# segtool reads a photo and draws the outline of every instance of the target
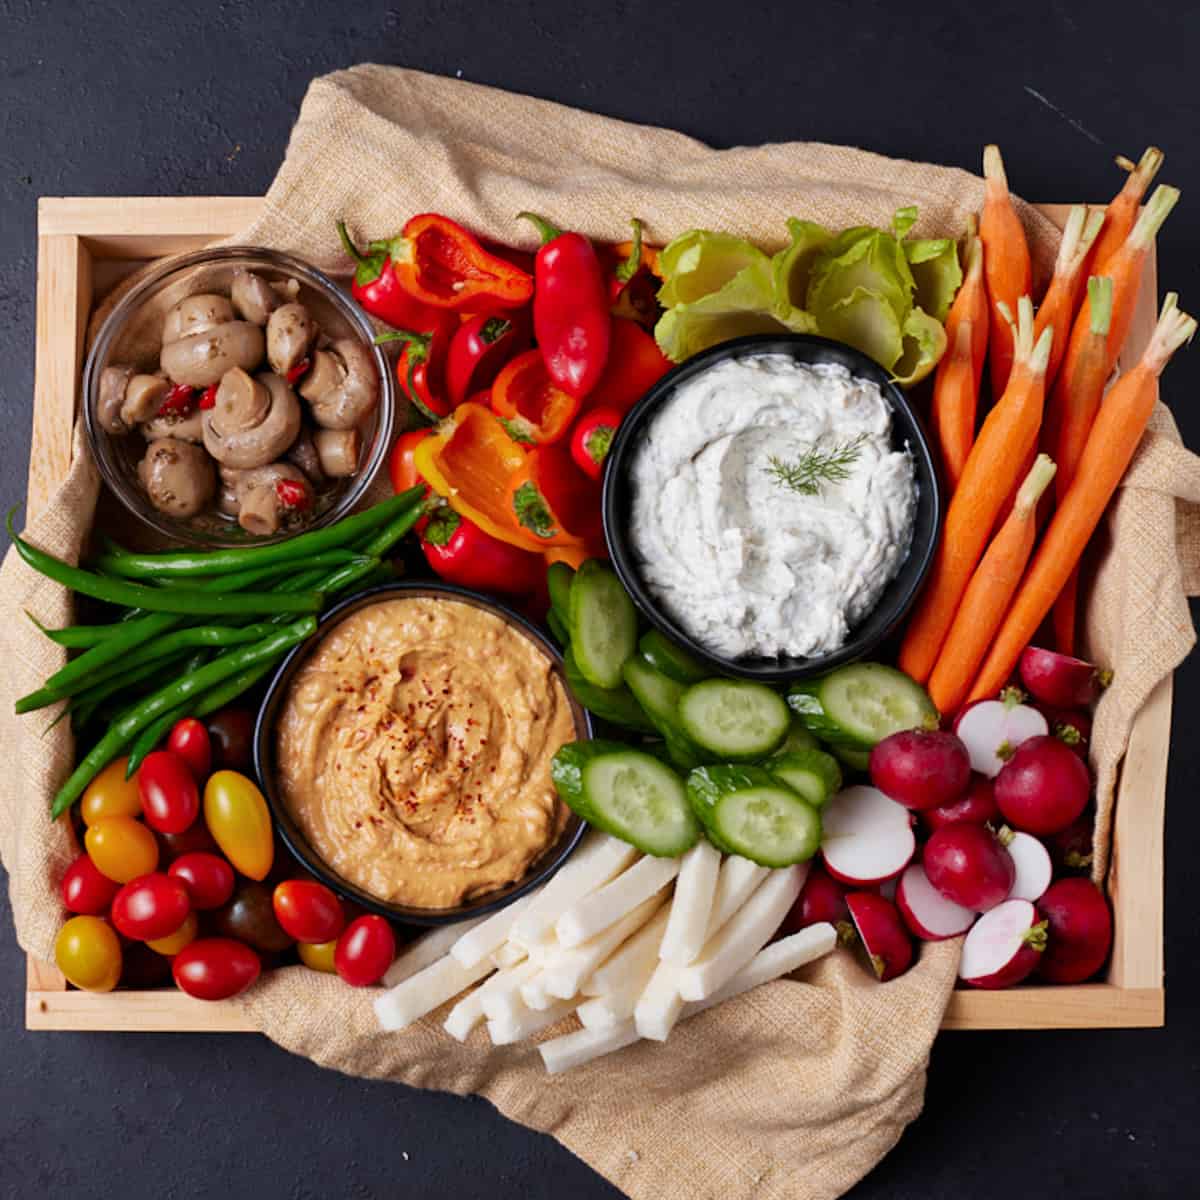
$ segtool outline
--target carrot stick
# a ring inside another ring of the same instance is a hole
[[[998,514],[1039,434],[1044,402],[1044,378],[1053,333],[1048,329],[1035,347],[1033,340],[1033,305],[1028,295],[1019,301],[1019,318],[1014,342],[1016,354],[1008,387],[985,421],[967,459],[961,478],[948,508],[941,539],[927,583],[901,647],[900,667],[915,680],[923,683],[929,677],[971,577],[983,553]]]
[[[974,365],[973,336],[974,323],[969,319],[959,322],[955,341],[939,363],[935,378],[931,406],[931,418],[940,453],[945,481],[951,494],[956,490],[974,439],[979,378]]]
[[[1102,275],[1106,273],[1103,268],[1125,241],[1134,224],[1143,198],[1162,165],[1164,155],[1159,148],[1151,146],[1145,150],[1139,163],[1135,167],[1128,159],[1118,158],[1117,162],[1130,172],[1117,195],[1105,210],[1105,223],[1101,234],[1095,243],[1091,260],[1091,274]]]
[[[964,278],[946,317],[945,326],[948,347],[955,347],[959,324],[969,320],[973,326],[972,353],[976,394],[978,393],[988,347],[988,310],[989,306],[984,278],[984,249],[978,235],[976,220],[973,216],[969,219],[963,248]]]
[[[1038,501],[1055,474],[1055,464],[1043,453],[1037,459],[1021,484],[1013,510],[989,546],[970,581],[928,684],[930,696],[940,712],[952,713],[958,710],[1019,585],[1034,545],[1037,527],[1036,514]]]
[[[1024,230],[1013,206],[1001,155],[998,146],[988,145],[984,151],[985,200],[980,219],[980,238],[984,247],[984,270],[991,313],[989,334],[990,370],[993,398],[1003,396],[1015,353],[1012,331],[1008,322],[1000,318],[998,305],[1003,303],[1015,312],[1020,296],[1031,294],[1031,267],[1029,251]]]
[[[1046,328],[1054,328],[1054,340],[1047,370],[1047,389],[1052,386],[1065,353],[1084,278],[1083,269],[1091,247],[1104,221],[1104,214],[1099,209],[1090,213],[1085,205],[1077,205],[1072,208],[1064,230],[1051,282],[1037,313],[1034,334],[1036,340]]]
[[[1043,442],[1054,454],[1059,467],[1055,485],[1058,503],[1062,502],[1075,478],[1077,467],[1100,405],[1106,381],[1106,345],[1111,316],[1112,282],[1110,278],[1093,276],[1088,281],[1090,312],[1090,335],[1071,378],[1061,377],[1055,386],[1048,410]],[[1077,610],[1078,570],[1072,572],[1052,610],[1056,649],[1073,656]]]
[[[1177,309],[1177,296],[1173,293],[1166,298],[1156,329],[1139,363],[1116,382],[1101,405],[1077,467],[1075,478],[1056,512],[968,697],[971,701],[995,696],[1007,681],[1022,652],[1049,611],[1081,557],[1137,449],[1157,399],[1157,378],[1175,351],[1195,334],[1197,322]]]

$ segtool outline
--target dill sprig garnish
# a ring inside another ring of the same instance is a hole
[[[823,484],[844,482],[849,478],[868,436],[863,432],[850,441],[825,448],[817,442],[791,463],[777,456],[770,456],[766,470],[778,484],[803,495],[818,495]]]

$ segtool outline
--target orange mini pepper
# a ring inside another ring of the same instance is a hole
[[[565,436],[581,408],[581,401],[557,387],[550,378],[540,350],[535,348],[515,357],[497,375],[492,386],[491,407],[515,440],[536,445],[554,443]]]
[[[516,523],[536,537],[542,548],[573,546],[595,541],[601,537],[600,487],[579,469],[563,447],[542,445],[532,448],[508,483],[508,504]]]

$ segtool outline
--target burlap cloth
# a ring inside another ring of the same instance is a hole
[[[240,1001],[253,1024],[279,1045],[343,1072],[488,1097],[506,1116],[552,1135],[634,1198],[824,1198],[842,1194],[886,1153],[921,1109],[928,1053],[954,981],[958,945],[926,945],[917,966],[898,980],[879,986],[844,952],[816,964],[798,981],[779,981],[681,1025],[666,1045],[641,1044],[558,1078],[548,1078],[530,1048],[493,1049],[480,1030],[463,1046],[445,1035],[436,1016],[401,1034],[377,1033],[368,995],[299,966],[273,972]],[[771,248],[782,242],[785,216],[794,214],[834,226],[888,222],[896,206],[917,203],[924,232],[955,233],[981,202],[981,181],[969,173],[814,143],[713,150],[678,133],[631,125],[499,91],[392,68],[363,66],[314,81],[260,219],[237,240],[285,249],[344,273],[333,220],[344,216],[360,241],[393,233],[414,212],[437,209],[498,240],[529,243],[530,232],[513,215],[527,208],[598,238],[621,239],[631,215],[641,216],[655,242],[695,225],[736,230]],[[1185,596],[1200,580],[1200,462],[1180,446],[1173,421],[1162,406],[1101,534],[1102,553],[1085,620],[1090,652],[1116,672],[1097,714],[1093,754],[1099,782],[1099,875],[1106,861],[1114,785],[1133,717],[1155,685],[1174,669],[1194,643]],[[47,800],[70,767],[73,749],[66,721],[44,736],[45,713],[16,719],[12,702],[62,664],[62,652],[37,633],[23,611],[58,626],[72,618],[67,593],[28,570],[10,552],[0,575],[0,632],[5,668],[0,686],[0,727],[6,768],[0,775],[0,836],[19,942],[46,959],[63,916],[56,885],[75,851],[68,829],[46,817]],[[75,559],[92,516],[99,483],[81,439],[77,438],[72,473],[27,531],[32,541],[63,557]],[[1057,235],[1046,219],[1023,210],[1042,276],[1052,262]]]

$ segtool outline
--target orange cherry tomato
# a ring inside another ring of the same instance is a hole
[[[85,831],[85,844],[88,855],[100,873],[109,879],[122,884],[154,871],[158,863],[159,847],[154,835],[145,825],[129,816],[109,816],[96,821]]]
[[[311,879],[289,879],[278,884],[273,893],[273,905],[276,918],[283,929],[299,942],[322,943],[338,937],[344,925],[345,917],[337,896],[323,884]]]
[[[338,940],[334,939],[319,943],[298,943],[298,951],[301,961],[312,970],[330,974],[336,974],[335,956]]]
[[[122,954],[118,937],[113,929],[102,918],[92,915],[79,915],[68,920],[58,935],[55,945],[55,960],[59,969],[71,984],[81,989],[96,992],[110,992],[119,981],[122,965]]]
[[[274,841],[269,811],[263,795],[251,780],[235,771],[221,769],[211,776],[205,786],[203,804],[205,823],[223,853],[236,870],[252,879],[262,881],[270,871],[274,856]]]
[[[80,804],[80,813],[86,825],[92,825],[97,821],[112,816],[136,817],[141,815],[142,807],[136,773],[133,778],[125,779],[128,757],[124,755],[109,764],[93,779],[84,792]]]
[[[198,932],[198,919],[195,913],[189,913],[181,926],[173,933],[165,937],[147,941],[146,945],[163,956],[172,957],[176,955],[185,947],[195,940]]]

